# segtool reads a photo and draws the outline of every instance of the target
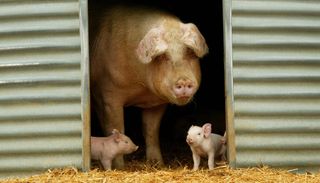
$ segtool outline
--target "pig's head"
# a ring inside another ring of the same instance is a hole
[[[137,150],[138,148],[139,147],[135,145],[130,138],[123,134],[118,131],[119,130],[113,129],[112,134],[114,138],[114,141],[117,145],[117,154],[129,154]]]
[[[146,64],[147,70],[148,85],[151,90],[164,100],[177,105],[184,105],[188,103],[199,88],[201,75],[200,68],[199,59],[209,52],[204,38],[195,25],[191,23],[187,24],[184,24],[176,20],[174,21],[163,21],[160,25],[149,30],[142,40],[140,42],[136,51],[138,58],[142,63]]]
[[[188,135],[187,136],[186,141],[190,146],[194,146],[194,147],[198,146],[202,144],[204,140],[210,138],[211,132],[211,124],[209,123],[207,123],[202,126],[203,127],[195,126],[191,126],[188,131]]]

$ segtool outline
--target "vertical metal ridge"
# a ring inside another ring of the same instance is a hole
[[[236,168],[236,148],[235,141],[234,114],[234,103],[233,84],[233,80],[232,76],[233,70],[232,56],[233,58],[232,43],[232,1],[228,0],[223,0],[223,15],[224,23],[223,21],[224,35],[224,51],[225,83],[225,97],[226,103],[225,107],[226,115],[226,127],[228,143],[228,160],[231,167]]]
[[[79,13],[80,19],[80,25],[81,47],[81,65],[82,75],[81,82],[82,80],[81,87],[81,95],[82,93],[81,102],[82,107],[81,112],[81,116],[83,124],[82,139],[83,146],[82,151],[82,170],[86,171],[90,171],[90,161],[91,163],[90,156],[91,158],[90,141],[91,132],[90,123],[90,82],[89,77],[90,79],[89,72],[89,47],[88,49],[89,43],[88,20],[88,4],[87,0],[79,0],[80,9]]]

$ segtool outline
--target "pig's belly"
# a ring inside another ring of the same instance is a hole
[[[195,148],[196,153],[202,157],[207,157],[207,154],[202,148],[198,147],[199,148]]]
[[[132,99],[127,102],[125,106],[134,106],[142,108],[149,108],[161,105],[169,102],[163,100],[155,95],[153,94],[142,94],[134,97],[132,97]]]

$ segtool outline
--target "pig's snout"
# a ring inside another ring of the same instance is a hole
[[[175,94],[177,98],[188,98],[192,97],[195,92],[196,88],[194,82],[189,79],[181,78],[175,83],[174,89],[173,89]]]

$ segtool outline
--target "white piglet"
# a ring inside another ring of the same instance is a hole
[[[112,160],[118,155],[129,154],[137,150],[139,148],[132,141],[129,137],[121,133],[117,130],[113,129],[112,133],[113,134],[107,137],[91,137],[91,159],[94,160],[99,160],[102,164],[105,170],[110,170],[112,165]]]
[[[211,171],[214,167],[214,160],[220,158],[224,160],[226,160],[226,142],[224,142],[225,138],[220,135],[212,133],[211,132],[211,123],[207,123],[202,126],[203,127],[197,126],[191,126],[188,131],[188,134],[186,140],[191,149],[194,163],[193,170],[198,170],[200,163],[201,156],[202,157],[208,157],[208,166]]]

